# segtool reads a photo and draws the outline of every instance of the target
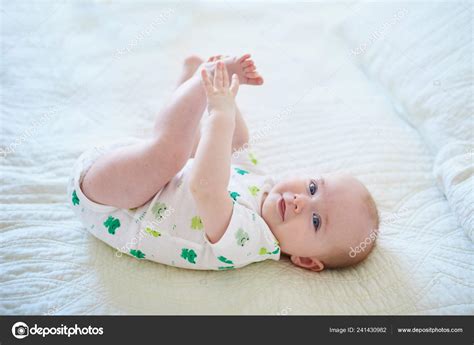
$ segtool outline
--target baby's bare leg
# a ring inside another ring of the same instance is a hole
[[[86,196],[96,202],[122,208],[134,208],[142,205],[152,198],[163,186],[171,180],[187,161],[193,148],[197,128],[206,105],[206,97],[199,76],[195,75],[187,80],[177,88],[169,101],[158,115],[156,122],[153,138],[145,140],[141,143],[118,149],[96,161],[86,175],[82,184],[82,189]]]
[[[205,61],[198,56],[193,55],[185,59],[183,67],[182,73],[178,79],[177,88],[186,81],[193,76],[198,69],[200,65]],[[194,158],[200,140],[201,134],[201,126],[199,123],[198,125],[192,147],[193,147],[190,154],[190,158]],[[158,120],[154,126],[160,126]]]
[[[96,202],[121,208],[132,208],[140,206],[148,201],[165,185],[169,182],[184,165],[193,152],[195,146],[199,139],[197,135],[201,118],[206,106],[206,97],[198,72],[177,88],[169,101],[158,115],[154,130],[154,136],[138,144],[118,149],[99,159],[94,163],[84,178],[82,185],[83,192],[90,199]],[[225,62],[227,68],[233,73],[237,73],[242,84],[261,85],[264,81],[255,70],[253,62],[248,54],[238,58],[228,58]],[[214,62],[207,62],[206,68],[213,68]]]

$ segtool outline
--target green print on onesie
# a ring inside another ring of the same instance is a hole
[[[237,201],[237,197],[241,196],[240,195],[238,192],[233,192],[229,191],[229,194],[231,198],[235,201]]]
[[[115,233],[116,229],[120,227],[120,220],[111,216],[109,216],[105,222],[103,224],[107,229],[108,227],[108,232],[113,235],[115,235]]]
[[[235,235],[235,237],[237,240],[237,245],[242,246],[244,246],[246,242],[250,240],[248,233],[246,232],[241,228],[239,228]]]
[[[74,190],[72,194],[72,204],[74,205],[78,205],[80,204],[80,200],[77,195],[76,192],[76,190]]]
[[[261,247],[263,248],[260,248],[259,254],[261,255],[272,254],[278,254],[280,250],[279,246],[278,248],[277,246],[276,248],[273,252],[269,252],[265,247]]]
[[[161,233],[149,227],[146,227],[145,231],[149,234],[153,236],[154,237],[160,237],[161,235]]]
[[[233,264],[233,261],[228,259],[227,258],[223,256],[219,256],[217,259],[222,262],[228,264]]]
[[[234,266],[220,266],[219,265],[218,270],[233,270],[234,268]]]
[[[234,168],[234,169],[237,173],[242,175],[249,174],[249,172],[245,170],[238,168]]]
[[[257,186],[249,186],[248,188],[252,196],[257,196],[257,195],[260,190]]]
[[[228,259],[227,258],[223,256],[219,256],[217,259],[222,262],[228,264],[233,265],[233,261]],[[230,270],[234,269],[234,266],[220,266],[219,265],[218,270]]]
[[[186,260],[193,264],[196,264],[195,258],[196,260],[197,255],[194,250],[185,248],[182,249],[181,257]]]
[[[138,259],[143,259],[145,258],[145,254],[139,250],[130,249],[130,254]]]
[[[163,218],[163,214],[167,209],[167,207],[165,203],[163,203],[157,202],[152,208],[152,212],[157,220],[161,220]]]
[[[258,161],[253,153],[249,152],[248,156],[251,161],[254,165],[257,165],[258,163]]]
[[[203,228],[203,224],[201,218],[198,216],[194,216],[191,220],[191,229],[198,230],[202,230]]]

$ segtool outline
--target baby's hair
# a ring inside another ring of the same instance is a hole
[[[379,233],[380,218],[376,204],[368,189],[367,192],[363,199],[365,205],[373,226],[363,243],[365,244],[363,249],[351,256],[351,251],[349,251],[345,245],[336,249],[336,253],[326,260],[322,259],[326,268],[343,268],[352,266],[357,264],[364,260],[370,253],[373,249],[375,240]]]
[[[365,199],[366,206],[368,207],[369,215],[373,221],[374,223],[374,230],[378,233],[380,222],[380,220],[378,210],[375,202],[370,192],[368,192]]]

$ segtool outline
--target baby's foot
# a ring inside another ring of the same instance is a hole
[[[212,75],[216,64],[219,60],[223,61],[228,71],[230,77],[235,73],[239,78],[240,84],[257,85],[263,84],[263,79],[261,75],[257,72],[256,67],[254,62],[251,58],[250,60],[251,54],[246,54],[240,57],[233,57],[218,55],[210,57],[207,62],[203,64],[204,68]]]

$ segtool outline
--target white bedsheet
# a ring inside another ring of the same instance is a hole
[[[417,129],[435,157],[433,170],[439,185],[467,235],[474,241],[474,163],[473,159],[474,145],[474,91],[473,38],[472,34],[473,22],[472,6],[465,2],[435,2],[431,4],[415,2],[395,2],[390,4],[370,3],[359,6],[355,20],[347,20],[341,27],[341,31],[351,49],[352,56],[360,65],[370,78],[376,81],[389,93],[401,116]]]
[[[398,117],[382,90],[370,82],[348,57],[350,53],[332,34],[333,27],[354,14],[354,4],[289,4],[265,5],[238,4],[193,5],[82,1],[50,4],[2,3],[2,68],[1,151],[0,218],[0,314],[454,314],[474,313],[473,244],[463,232],[432,174],[433,156],[416,130]],[[141,136],[150,132],[153,116],[172,89],[186,54],[237,53],[251,51],[267,83],[261,88],[242,87],[238,98],[254,136],[261,135],[255,146],[263,165],[276,174],[325,172],[341,170],[351,172],[365,182],[376,198],[383,220],[376,248],[368,260],[355,268],[314,273],[295,268],[288,260],[255,264],[241,270],[222,272],[187,271],[126,257],[115,258],[113,250],[91,236],[72,215],[66,194],[66,180],[75,158],[90,145],[128,135]]]

